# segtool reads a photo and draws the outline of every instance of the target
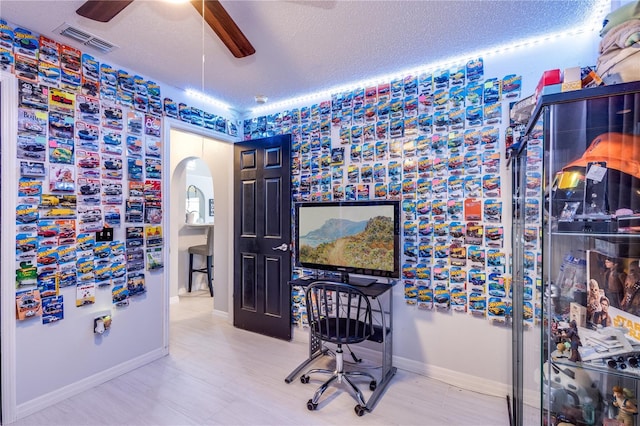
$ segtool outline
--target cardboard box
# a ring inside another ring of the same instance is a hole
[[[543,86],[541,91],[538,96],[541,96],[551,94],[560,93],[562,90],[562,84],[558,83],[560,84],[556,84]]]
[[[583,89],[584,88],[602,86],[604,83],[601,78],[594,69],[596,67],[587,67],[589,66],[581,68],[582,84]]]
[[[561,88],[562,92],[565,92],[579,90],[583,87],[582,86],[581,80],[577,80],[579,81],[563,82]]]
[[[535,91],[535,96],[536,100],[541,96],[548,93],[543,93],[544,88],[551,85],[558,85],[557,92],[550,92],[555,94],[561,90],[560,86],[562,82],[561,77],[561,73],[559,69],[550,70],[544,71],[542,76],[540,79]]]
[[[575,320],[578,327],[586,327],[586,318],[587,314],[586,307],[579,304],[575,302],[570,302],[570,320]]]
[[[561,73],[559,69],[544,71],[538,85],[541,86],[546,86],[555,84],[559,84],[562,82],[561,77]]]
[[[580,82],[582,78],[581,77],[581,67],[570,67],[572,68],[567,68],[564,70],[563,79],[563,83]]]

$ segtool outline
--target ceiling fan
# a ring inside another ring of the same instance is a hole
[[[248,40],[218,0],[192,0],[190,2],[193,6],[203,17],[207,23],[213,30],[236,58],[241,58],[249,56],[255,53],[255,49]],[[75,12],[84,17],[101,22],[108,22],[130,4],[134,0],[89,0],[77,9]]]

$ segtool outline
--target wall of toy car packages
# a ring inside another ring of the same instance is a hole
[[[66,309],[90,305],[111,303],[118,308],[128,306],[130,298],[146,293],[145,273],[162,270],[164,257],[162,175],[163,115],[233,135],[238,129],[231,121],[161,96],[160,85],[100,61],[91,55],[20,28],[13,29],[7,22],[0,20],[0,69],[14,73],[18,78],[18,123],[17,148],[18,168],[16,226],[16,303],[18,320],[40,320],[45,324],[62,320]]]
[[[510,179],[505,167],[506,139],[513,134],[508,118],[509,103],[520,98],[521,77],[512,74],[502,78],[484,78],[484,59],[474,59],[457,68],[407,76],[388,82],[332,95],[330,100],[309,106],[245,120],[244,139],[291,133],[293,138],[292,161],[293,200],[300,201],[402,199],[402,279],[406,303],[419,309],[466,312],[496,320],[503,320],[508,312],[510,276],[507,269],[509,242],[505,242],[503,221],[506,204],[509,208],[506,219],[510,220],[510,190],[503,192],[504,180]],[[303,321],[304,299],[299,290],[294,290],[294,322]]]
[[[543,216],[542,207],[539,202],[542,198],[542,164],[544,152],[543,147],[543,120],[536,123],[531,132],[527,147],[525,171],[525,226],[523,231],[524,247],[524,259],[523,263],[524,277],[523,300],[524,298],[523,315],[525,324],[533,324],[534,320],[541,318],[542,304],[542,276],[541,225]],[[564,257],[561,269],[561,274],[566,277],[578,277],[581,270],[586,269],[586,260],[572,252]]]

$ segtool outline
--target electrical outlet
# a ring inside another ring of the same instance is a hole
[[[110,329],[112,323],[112,319],[111,315],[104,315],[94,318],[94,334],[103,334]]]

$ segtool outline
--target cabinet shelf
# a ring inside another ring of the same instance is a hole
[[[572,236],[579,237],[583,237],[600,238],[614,240],[621,240],[619,241],[631,239],[633,240],[640,239],[640,233],[602,233],[580,232],[571,232],[551,231],[551,235],[555,236],[572,237]]]
[[[594,363],[575,363],[561,359],[556,359],[552,362],[561,368],[582,369],[597,374],[605,374],[622,379],[636,380],[640,379],[640,368],[627,366],[624,370],[610,367],[604,363],[601,366]],[[626,360],[622,362],[627,362]]]
[[[617,414],[611,403],[614,385],[628,389],[637,395],[640,389],[640,232],[634,232],[640,224],[640,172],[632,167],[640,160],[640,81],[542,97],[535,109],[511,162],[513,185],[513,318],[522,318],[525,311],[534,312],[533,319],[513,322],[514,343],[513,410],[516,424],[522,424],[522,419],[538,419],[538,424],[555,425],[563,418],[572,418],[572,424],[608,424]],[[593,416],[586,418],[584,406],[593,407]],[[558,353],[567,354],[567,358],[558,358]],[[638,425],[638,416],[634,416],[634,424]],[[628,216],[619,216],[626,209]]]

